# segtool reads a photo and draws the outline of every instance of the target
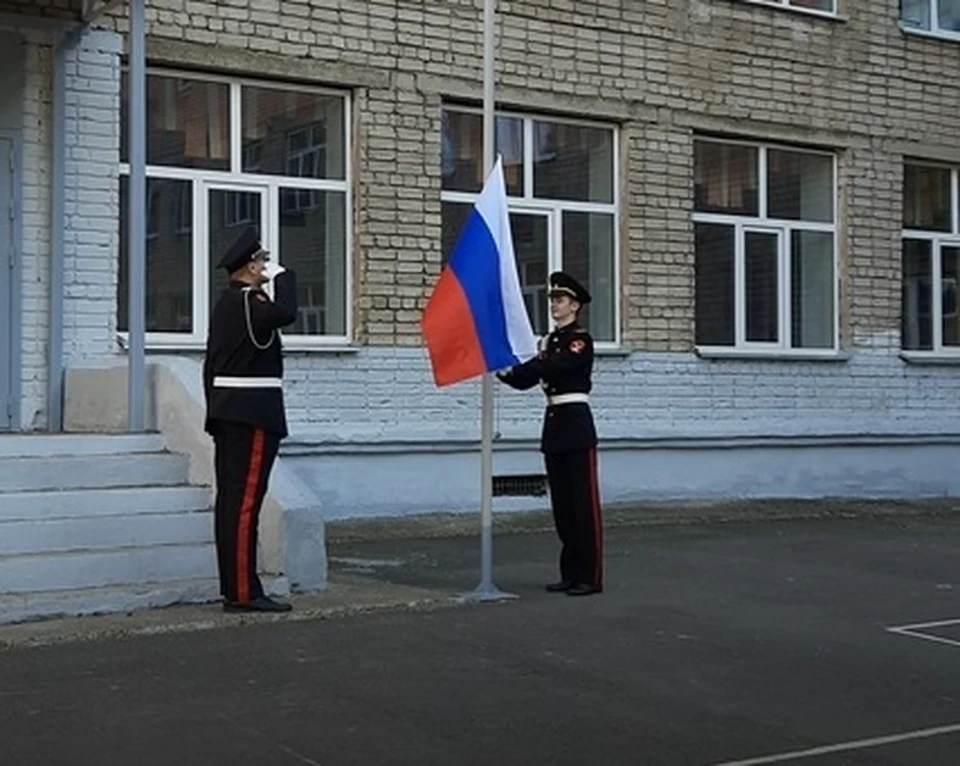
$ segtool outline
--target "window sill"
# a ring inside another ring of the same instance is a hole
[[[815,350],[795,350],[749,349],[729,347],[705,346],[697,346],[694,351],[700,358],[709,359],[731,359],[765,361],[807,361],[844,362],[849,360],[849,354],[842,351],[833,349]]]
[[[838,13],[781,4],[767,0],[740,0],[741,2],[752,5],[760,6],[779,11],[783,11],[809,17],[817,18],[832,22],[845,23],[849,21],[849,17]]]
[[[929,30],[906,25],[899,21],[898,25],[902,33],[906,35],[934,39],[946,42],[960,43],[960,32],[956,32],[943,30]]]
[[[284,353],[297,354],[349,354],[358,353],[362,347],[358,344],[342,339],[325,339],[319,338],[304,340],[287,337],[282,340]],[[206,346],[205,341],[187,338],[182,340],[147,340],[145,346],[146,352],[177,353],[204,353]],[[118,334],[117,339],[119,347],[124,351],[129,350],[128,336],[124,334]]]
[[[632,349],[621,345],[611,344],[603,345],[595,344],[594,351],[594,355],[598,357],[629,357],[632,353]]]
[[[900,357],[909,364],[920,365],[960,366],[960,354],[955,354],[938,352],[920,351],[900,351]]]
[[[285,340],[283,344],[284,353],[293,354],[358,354],[362,349],[362,345],[347,341],[323,341],[309,342]]]

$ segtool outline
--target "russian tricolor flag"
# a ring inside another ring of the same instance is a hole
[[[499,157],[461,233],[452,255],[432,293],[422,319],[422,331],[429,350],[435,381],[438,386],[448,385],[523,362],[537,354],[537,345],[522,298],[514,253],[501,159]]]

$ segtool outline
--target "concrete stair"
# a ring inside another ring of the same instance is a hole
[[[106,613],[129,612],[141,609],[164,607],[179,603],[206,603],[219,598],[219,586],[215,580],[202,579],[193,581],[183,580],[161,583],[148,583],[118,587],[103,586],[89,589],[62,589],[38,593],[20,594],[0,594],[0,615],[4,623],[14,623],[59,616],[76,616]]]
[[[218,598],[210,487],[189,486],[187,457],[168,452],[160,435],[69,435],[0,435],[0,623],[55,616],[112,612],[184,602],[202,602]],[[283,583],[270,582],[270,592],[283,592]]]

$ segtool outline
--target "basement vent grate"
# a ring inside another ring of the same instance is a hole
[[[543,496],[547,494],[547,477],[543,474],[532,474],[528,475],[493,476],[493,493],[494,497],[513,496]]]

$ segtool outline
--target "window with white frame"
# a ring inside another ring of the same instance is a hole
[[[745,0],[748,2],[759,4],[778,6],[806,11],[820,12],[826,14],[835,15],[837,11],[837,0]]]
[[[837,347],[836,270],[836,199],[835,156],[826,152],[703,137],[694,141],[695,321],[697,347],[779,351],[831,350]]]
[[[498,112],[495,123],[496,152],[502,155],[519,280],[534,331],[542,335],[551,331],[547,287],[549,274],[557,269],[567,271],[590,290],[593,300],[582,312],[581,319],[599,344],[619,342],[618,267],[617,130],[607,124]],[[445,264],[484,182],[482,111],[470,108],[449,106],[442,110],[442,256]]]
[[[318,88],[151,68],[147,81],[147,176],[150,221],[146,255],[146,322],[148,343],[156,346],[201,343],[207,332],[209,314],[228,277],[214,266],[247,226],[254,226],[276,261],[297,271],[300,317],[284,334],[300,336],[301,340],[346,339],[349,335],[349,130],[349,100],[346,94]],[[128,157],[124,127],[121,149],[121,253],[118,292],[118,327],[124,332],[127,326]],[[124,72],[121,124],[126,126],[127,76]]]
[[[901,0],[900,5],[901,22],[904,28],[925,31],[944,36],[960,39],[960,0]]]
[[[942,354],[960,354],[960,313],[957,302],[958,281],[960,277],[960,203],[958,191],[958,169],[920,162],[907,162],[904,168],[902,254],[902,294],[901,345],[904,350]]]

